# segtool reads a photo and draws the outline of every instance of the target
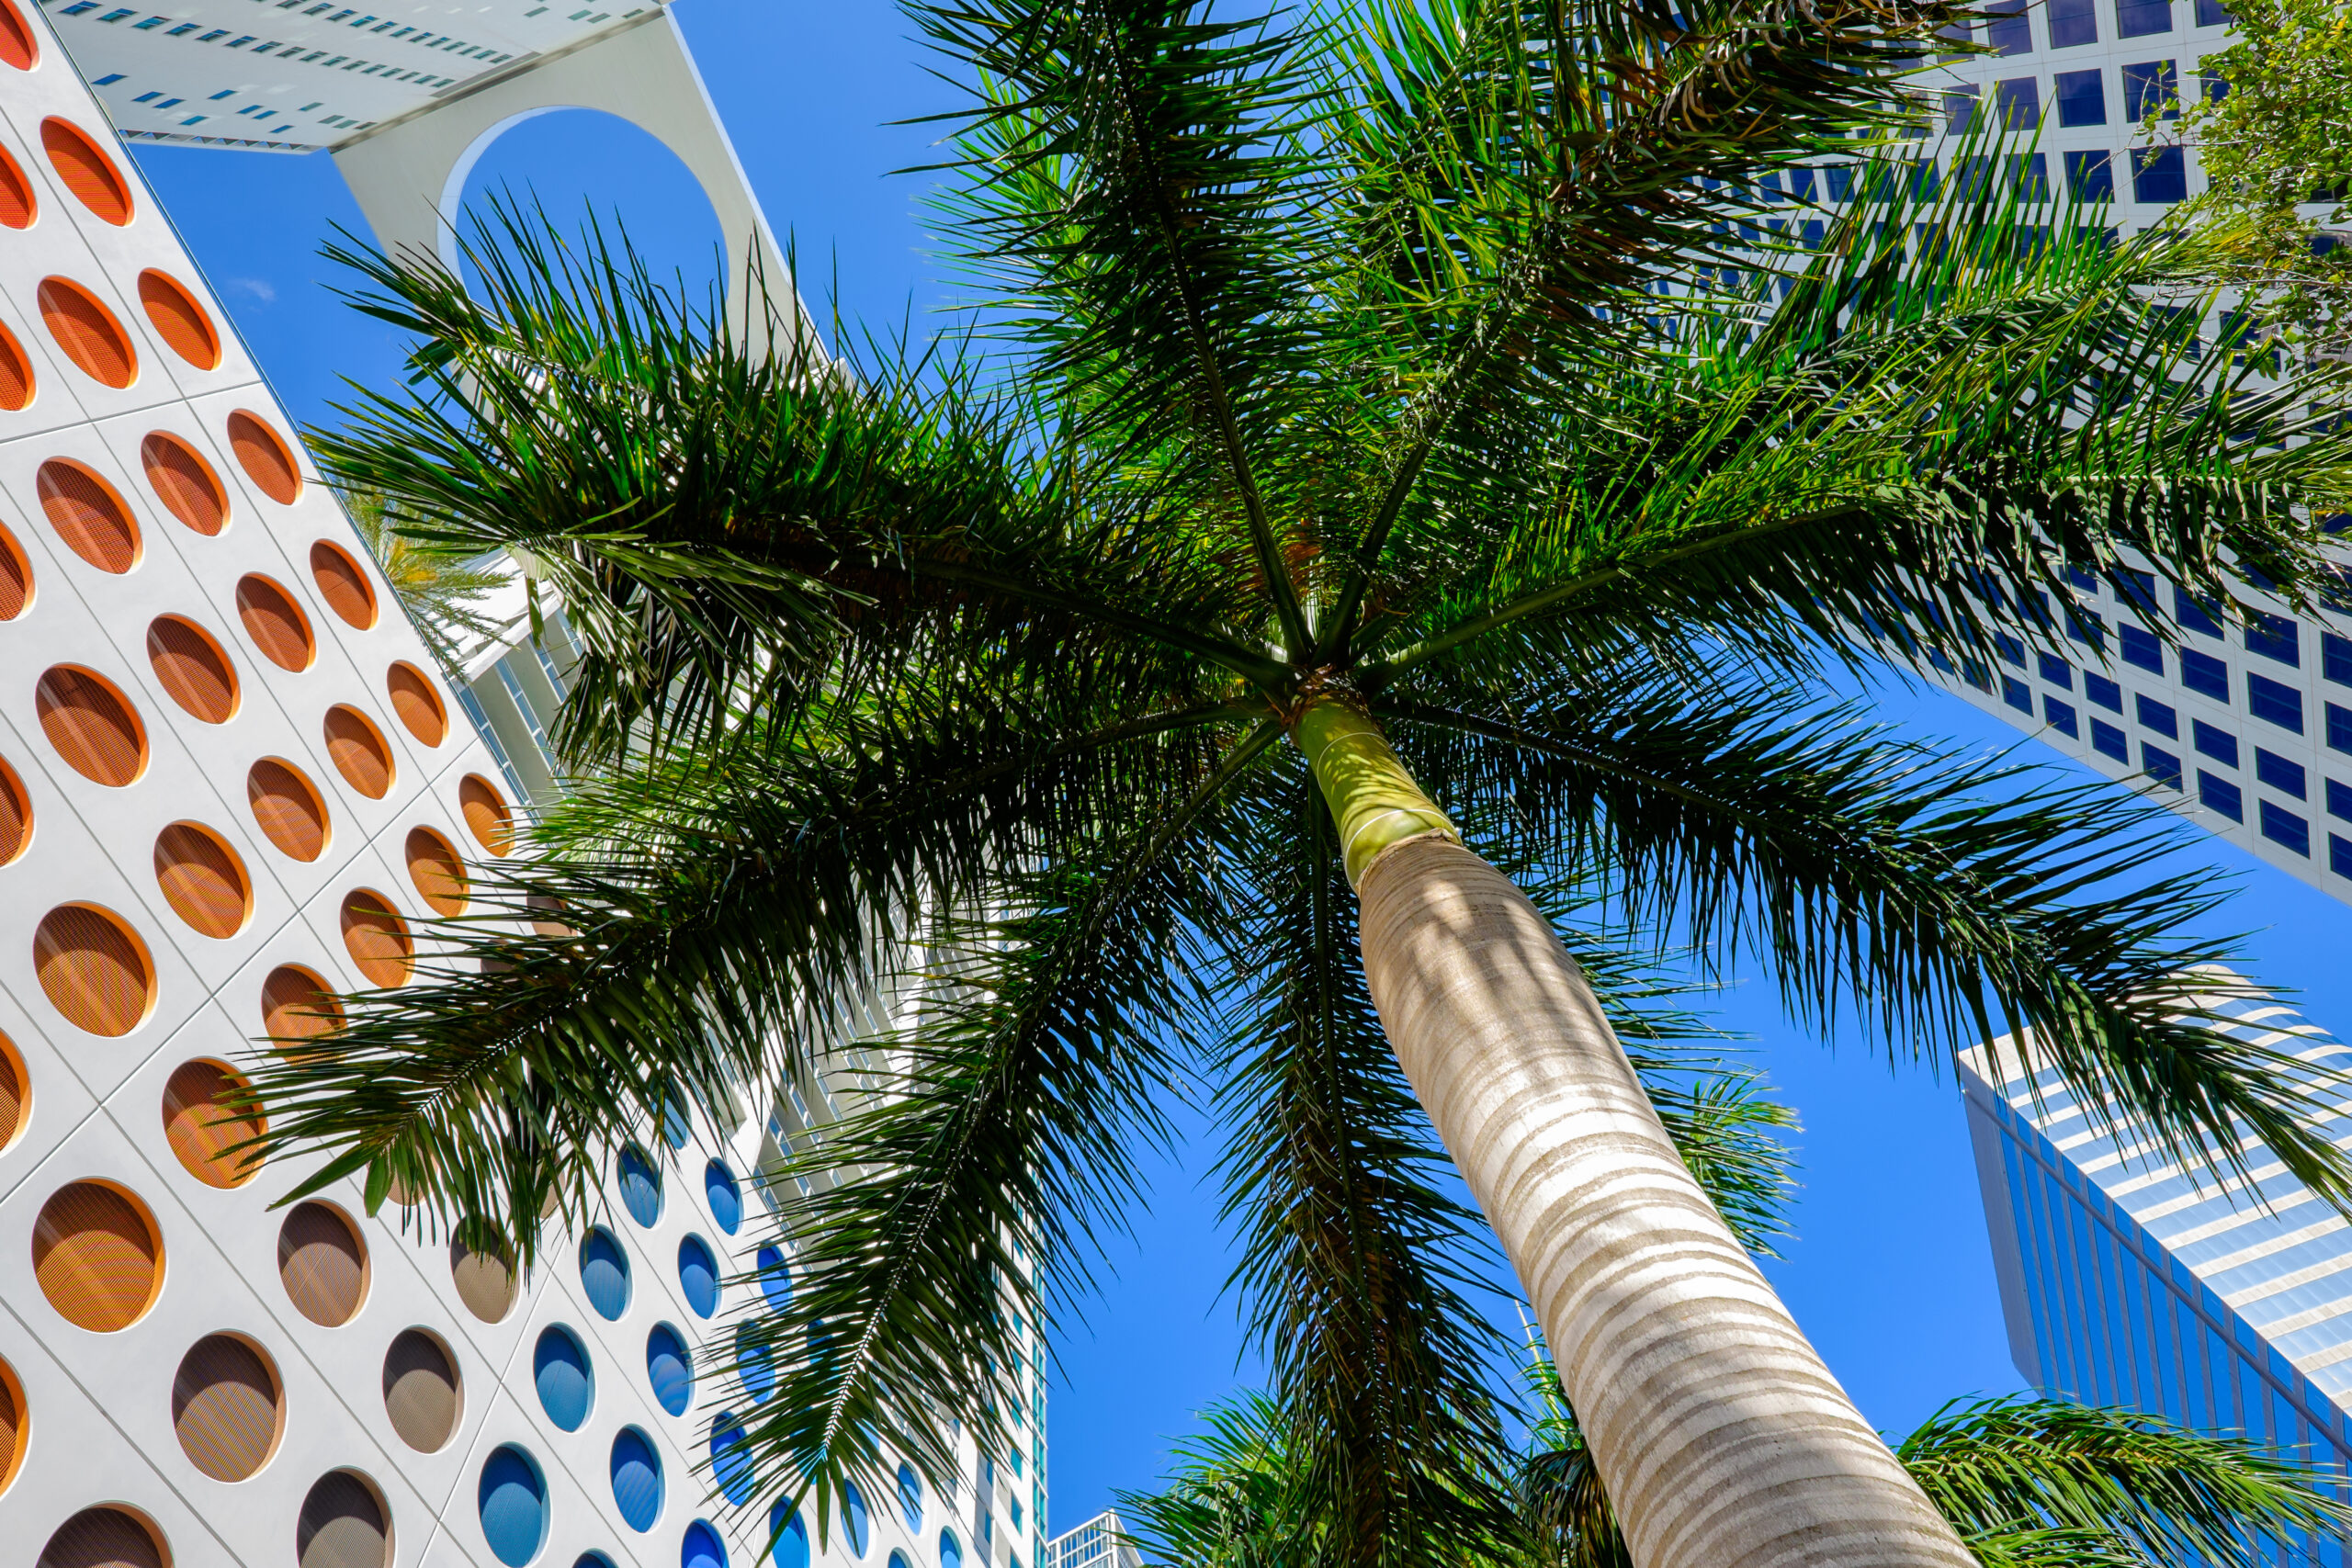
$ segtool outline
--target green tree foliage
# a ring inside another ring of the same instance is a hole
[[[484,605],[508,582],[505,576],[479,558],[462,558],[419,540],[419,522],[402,516],[398,504],[375,490],[345,489],[339,493],[345,509],[433,656],[449,679],[462,682],[462,660],[469,650],[513,633],[514,624],[498,620]]]

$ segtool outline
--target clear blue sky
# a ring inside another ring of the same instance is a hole
[[[1849,1038],[1830,1048],[1787,1027],[1761,987],[1739,987],[1722,999],[1726,1022],[1757,1037],[1757,1058],[1805,1120],[1798,1238],[1771,1276],[1871,1420],[1900,1433],[1951,1395],[2018,1387],[2002,1337],[1984,1223],[1950,1074],[1890,1069],[1871,1041]],[[773,225],[796,243],[811,305],[837,296],[845,315],[891,333],[945,298],[926,261],[921,179],[888,173],[927,161],[930,130],[884,123],[942,107],[897,14],[882,4],[777,6],[769,0],[684,0],[674,8]],[[1049,1426],[1052,1526],[1066,1529],[1106,1504],[1114,1489],[1148,1487],[1196,1409],[1250,1380],[1233,1310],[1221,1290],[1232,1260],[1195,1161],[1154,1167],[1153,1202],[1134,1243],[1113,1246],[1084,1323],[1061,1325]],[[247,340],[299,420],[329,423],[342,378],[383,379],[398,364],[390,335],[333,300],[334,271],[316,255],[334,226],[360,223],[331,160],[146,149],[139,159]],[[707,277],[716,232],[707,206],[675,160],[642,134],[602,117],[571,112],[526,123],[497,144],[477,170],[475,187],[530,185],[555,212],[616,209],[644,250]],[[2258,927],[2246,948],[2257,974],[2292,987],[2321,1024],[2352,1030],[2351,910],[2207,839],[2195,852],[2244,876],[2245,893],[2220,922],[2231,931]],[[1883,693],[1889,718],[1988,751],[2011,743],[2010,733],[1948,696]]]

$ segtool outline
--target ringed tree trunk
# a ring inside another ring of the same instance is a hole
[[[1338,695],[1311,701],[1293,730],[1329,802],[1361,906],[1360,944],[1373,998],[1403,1070],[1499,1238],[1531,1300],[1638,1568],[1974,1568],[1975,1559],[1858,1411],[1679,1159],[1582,973],[1539,911],[1510,880],[1471,851],[1404,769],[1375,722]]]

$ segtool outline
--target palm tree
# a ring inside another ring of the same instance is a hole
[[[463,684],[465,655],[491,641],[502,642],[514,629],[515,621],[498,619],[484,604],[511,584],[509,577],[480,558],[462,559],[417,540],[419,520],[403,516],[397,503],[374,491],[347,489],[340,492],[344,508],[435,659],[450,680]]]
[[[1948,1404],[1894,1448],[1896,1457],[1985,1568],[2199,1568],[2280,1558],[2309,1532],[2342,1532],[2352,1514],[2324,1489],[2337,1482],[2281,1461],[2250,1440],[2195,1434],[2141,1413],[2014,1395]],[[1155,1568],[1314,1568],[1349,1557],[1327,1550],[1281,1408],[1261,1395],[1243,1395],[1204,1412],[1204,1430],[1181,1442],[1164,1491],[1117,1499],[1135,1540]],[[1545,1359],[1531,1367],[1544,1410],[1511,1486],[1519,1506],[1485,1550],[1447,1561],[1445,1568],[1626,1568],[1629,1559],[1605,1490]]]
[[[2158,577],[2223,607],[2239,582],[2304,595],[2324,568],[2304,506],[2346,488],[2344,368],[2292,366],[2275,382],[2183,334],[2211,259],[2193,235],[2113,241],[2101,209],[2039,206],[2031,180],[1925,176],[1903,79],[1960,9],[1946,0],[1817,0],[1806,6],[1369,0],[1257,16],[1187,0],[937,0],[910,11],[974,98],[954,140],[944,231],[978,304],[960,347],[755,356],[736,325],[658,287],[623,247],[568,247],[512,212],[477,235],[478,296],[436,266],[354,254],[370,310],[420,340],[410,384],[368,397],[317,449],[340,479],[393,497],[453,550],[526,549],[584,644],[560,739],[582,771],[604,770],[505,877],[505,913],[448,931],[454,957],[260,1074],[277,1142],[530,1245],[550,1197],[578,1216],[613,1145],[683,1094],[717,1107],[808,1070],[878,986],[899,997],[871,1100],[814,1155],[842,1176],[782,1200],[797,1250],[791,1306],[752,1325],[787,1371],[749,1443],[766,1484],[831,1500],[889,1446],[945,1474],[949,1417],[1000,1441],[999,1383],[1134,1194],[1130,1147],[1166,1134],[1169,1096],[1207,1086],[1257,1333],[1360,1559],[1409,1558],[1476,1527],[1478,1480],[1444,1457],[1502,1440],[1486,1368],[1484,1225],[1532,1301],[1637,1563],[1964,1563],[1966,1547],[1854,1408],[1679,1157],[1574,953],[1687,942],[1708,964],[1760,964],[1800,1021],[1862,1029],[1905,1060],[2028,1028],[2071,1087],[2190,1161],[2231,1163],[2249,1130],[2320,1191],[2346,1194],[2345,1156],[2312,1130],[2306,1069],[2209,1028],[2190,971],[2220,950],[2169,935],[2221,895],[2149,863],[2174,839],[2125,796],[1885,735],[1828,694],[1855,667],[1993,664],[2002,627],[2103,638],[2068,597],[2075,572],[2142,592]],[[1805,251],[1774,196],[1845,190]]]

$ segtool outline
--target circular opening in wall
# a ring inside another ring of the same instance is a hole
[[[714,1220],[724,1232],[732,1235],[739,1230],[741,1217],[741,1188],[730,1170],[719,1161],[713,1159],[707,1164],[704,1179],[707,1202]]]
[[[22,1134],[30,1121],[31,1095],[29,1075],[20,1053],[5,1032],[0,1032],[0,1153],[5,1153]]]
[[[167,615],[152,621],[147,635],[147,649],[153,669],[164,690],[184,711],[208,724],[223,724],[234,716],[239,706],[239,688],[234,671],[224,650],[208,632],[187,617]]]
[[[291,504],[300,495],[303,482],[291,450],[266,420],[250,411],[232,412],[226,423],[232,448],[245,474],[265,495],[281,504]]]
[[[137,378],[137,356],[126,333],[111,310],[88,290],[62,276],[50,276],[38,287],[37,302],[45,325],[62,352],[83,372],[99,383],[118,389],[128,389]]]
[[[41,126],[42,147],[65,186],[89,211],[113,226],[128,225],[133,216],[130,187],[112,160],[92,137],[70,121],[51,116]]]
[[[154,1005],[156,992],[153,962],[143,942],[118,915],[96,905],[75,903],[57,907],[42,919],[35,932],[34,952],[38,978],[51,1003],[64,1019],[88,1032],[108,1038],[125,1035],[143,1022]]]
[[[18,858],[28,845],[32,837],[33,817],[29,800],[21,781],[12,767],[4,760],[0,760],[0,866],[5,866]]]
[[[260,828],[275,847],[297,861],[315,861],[327,846],[331,829],[329,814],[316,789],[300,771],[279,758],[264,758],[248,772],[248,801]]]
[[[355,707],[338,704],[328,710],[322,725],[326,749],[337,771],[353,788],[370,799],[379,799],[389,793],[395,776],[395,764],[386,739],[369,718]]]
[[[83,1509],[67,1519],[48,1540],[35,1568],[172,1568],[172,1557],[162,1532],[140,1512],[118,1504]]]
[[[738,1325],[733,1339],[735,1367],[739,1387],[752,1403],[764,1403],[777,1384],[773,1352],[763,1339],[759,1321],[747,1321]]]
[[[692,1359],[683,1336],[670,1325],[659,1324],[650,1332],[647,1346],[648,1380],[659,1405],[673,1416],[684,1415],[691,1403],[693,1388]]]
[[[17,1474],[28,1447],[29,1426],[28,1410],[19,1379],[5,1358],[0,1358],[0,1495],[5,1495]]]
[[[217,1332],[198,1341],[181,1359],[173,1384],[172,1404],[175,1430],[184,1452],[200,1472],[216,1481],[237,1483],[256,1474],[269,1461],[284,1430],[285,1405],[282,1385],[272,1358],[259,1346],[242,1335]]]
[[[593,1309],[608,1321],[616,1321],[626,1313],[631,1294],[630,1269],[626,1252],[609,1230],[600,1225],[591,1227],[582,1240],[579,1260],[582,1287]]]
[[[663,1476],[659,1456],[648,1436],[634,1427],[625,1427],[615,1436],[610,1451],[610,1479],[615,1502],[626,1525],[640,1533],[650,1530],[660,1515],[663,1495]]]
[[[681,1289],[688,1306],[696,1315],[707,1319],[715,1314],[720,1293],[718,1267],[709,1246],[698,1236],[689,1235],[681,1241],[678,1250],[677,1266]]]
[[[594,1384],[593,1364],[579,1337],[561,1325],[550,1325],[541,1331],[535,1347],[533,1359],[535,1386],[543,1409],[550,1420],[563,1431],[576,1431],[583,1425],[594,1406]]]
[[[755,1268],[762,1294],[772,1308],[781,1311],[788,1307],[792,1300],[793,1291],[789,1264],[780,1247],[769,1243],[762,1246],[755,1252]]]
[[[461,809],[469,830],[481,845],[492,854],[503,856],[510,852],[514,838],[512,811],[497,790],[480,774],[468,774],[461,782],[459,791]]]
[[[296,673],[308,668],[315,655],[315,640],[308,618],[285,588],[265,575],[248,574],[239,581],[236,597],[241,619],[254,645],[275,664]]]
[[[23,615],[34,600],[34,583],[29,563],[17,539],[4,525],[0,525],[0,621],[13,620]]]
[[[61,457],[43,462],[37,472],[37,491],[45,514],[61,539],[85,562],[109,574],[125,574],[140,562],[142,553],[140,532],[123,499],[106,479],[81,463]]]
[[[140,300],[155,332],[174,352],[197,369],[210,370],[220,363],[220,341],[207,311],[178,281],[158,269],[142,270],[137,282]]]
[[[771,1549],[771,1559],[776,1568],[808,1568],[810,1555],[806,1524],[797,1509],[789,1509],[787,1505],[778,1504],[772,1506],[769,1517],[769,1532],[775,1540]]]
[[[427,906],[442,916],[462,915],[468,905],[468,879],[461,857],[443,836],[429,828],[418,827],[407,833],[404,848],[406,864],[413,885]]]
[[[714,1417],[709,1446],[713,1479],[727,1500],[740,1506],[749,1501],[755,1486],[755,1473],[745,1427],[731,1412],[722,1412]]]
[[[504,1319],[519,1293],[511,1248],[480,1221],[459,1225],[449,1245],[449,1259],[454,1289],[469,1311],[481,1321],[493,1324]]]
[[[198,1059],[185,1063],[175,1070],[163,1093],[162,1112],[166,1140],[184,1168],[200,1181],[214,1188],[233,1189],[249,1181],[261,1168],[258,1154],[241,1147],[267,1133],[267,1118],[243,1101],[250,1082],[234,1069],[217,1060]]]
[[[429,679],[410,663],[395,661],[387,672],[387,691],[394,713],[414,739],[426,747],[437,747],[446,737],[447,728],[446,708]]]
[[[371,982],[379,987],[395,987],[406,982],[413,965],[413,945],[404,920],[380,894],[362,888],[346,896],[341,916],[341,928],[345,946],[356,966]]]
[[[334,545],[324,540],[314,542],[310,551],[310,566],[320,594],[336,615],[353,627],[365,631],[376,623],[379,609],[374,590],[362,568],[348,553]]]
[[[338,1327],[351,1321],[364,1303],[369,1281],[369,1261],[356,1226],[338,1208],[322,1201],[309,1201],[297,1205],[282,1223],[277,1243],[277,1264],[281,1283],[291,1303],[308,1319],[323,1326]]]
[[[153,863],[158,884],[168,904],[191,928],[209,937],[225,940],[243,929],[254,907],[251,885],[240,857],[227,841],[210,829],[190,821],[172,823],[159,833],[153,851]]]
[[[388,1416],[396,1433],[408,1447],[422,1452],[436,1452],[453,1437],[462,1415],[462,1386],[456,1361],[447,1344],[436,1334],[413,1326],[396,1336],[387,1351],[382,1371],[382,1394]]]
[[[35,36],[20,12],[10,0],[0,0],[0,62],[21,71],[30,71],[39,61],[40,53]]]
[[[507,1444],[495,1449],[482,1465],[478,1489],[478,1511],[486,1544],[501,1562],[518,1568],[537,1556],[547,1537],[549,1517],[545,1481],[535,1460],[518,1445]]]
[[[684,1536],[681,1548],[681,1568],[729,1568],[729,1559],[723,1542],[713,1526],[707,1521],[696,1519],[690,1524]]]
[[[919,1534],[922,1529],[923,1517],[922,1480],[910,1464],[901,1461],[897,1477],[902,1517],[910,1534]]]
[[[71,1323],[91,1332],[110,1333],[128,1327],[144,1316],[160,1292],[164,1273],[164,1249],[152,1215],[141,1201],[113,1182],[90,1179],[73,1182],[52,1194],[41,1208],[33,1232],[32,1255],[39,1287],[52,1307]]]
[[[389,1568],[392,1556],[392,1534],[386,1503],[372,1480],[355,1471],[337,1469],[319,1478],[305,1496],[296,1525],[296,1568]]]
[[[153,432],[144,438],[141,451],[142,467],[152,489],[173,516],[195,532],[207,536],[219,536],[229,518],[229,502],[224,487],[207,459],[189,444],[165,432]]]
[[[0,410],[20,412],[29,406],[34,398],[36,383],[29,361],[13,333],[0,324]]]
[[[288,964],[276,967],[266,979],[262,989],[263,1021],[266,1034],[275,1041],[300,1041],[326,1035],[340,1028],[345,1018],[339,1003],[320,976],[303,966]]]
[[[623,1148],[617,1159],[617,1179],[625,1208],[639,1226],[650,1227],[658,1223],[663,1205],[662,1176],[640,1146],[632,1143]]]
[[[85,668],[60,664],[44,672],[36,687],[36,706],[44,732],[60,757],[85,778],[109,787],[125,787],[139,779],[147,762],[147,742],[142,725],[130,703],[110,681]]]
[[[0,149],[0,226],[19,230],[30,227],[38,214],[38,200],[33,186],[16,159],[4,149]]]

